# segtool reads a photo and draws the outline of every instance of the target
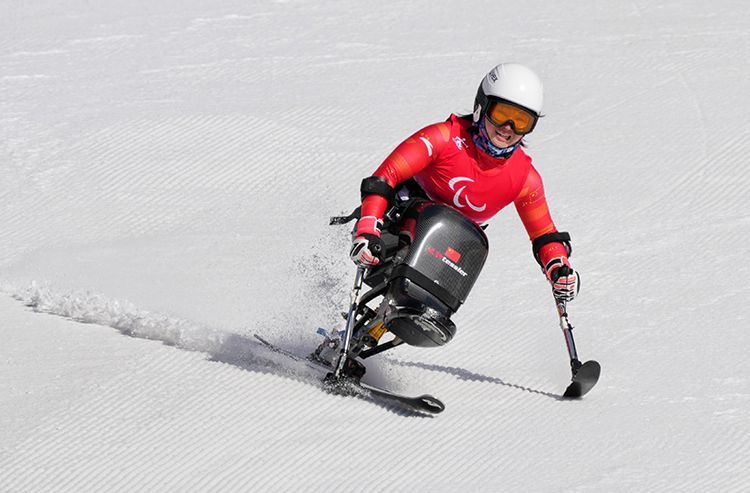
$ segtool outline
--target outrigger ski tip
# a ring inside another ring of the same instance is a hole
[[[581,397],[590,391],[595,385],[599,378],[601,370],[600,364],[597,361],[591,360],[581,364],[573,374],[571,383],[563,394],[563,398],[570,399],[576,399]]]

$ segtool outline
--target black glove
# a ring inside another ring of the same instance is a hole
[[[571,267],[567,258],[559,257],[550,261],[545,268],[545,273],[552,286],[554,297],[559,301],[572,301],[577,295],[580,289],[580,275]]]
[[[350,253],[350,257],[357,266],[374,266],[378,264],[383,260],[385,252],[385,247],[382,239],[378,236],[368,233],[364,233],[356,237],[353,241]]]

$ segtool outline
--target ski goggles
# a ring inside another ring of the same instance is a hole
[[[503,100],[491,100],[486,113],[487,117],[493,125],[500,127],[506,124],[510,124],[514,132],[519,135],[524,135],[530,133],[534,128],[539,117],[531,111],[519,105]]]

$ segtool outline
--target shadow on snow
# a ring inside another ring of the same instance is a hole
[[[492,383],[527,392],[559,400],[564,400],[561,395],[539,390],[505,381],[499,378],[484,375],[472,372],[463,368],[424,363],[395,360],[390,360],[393,364],[406,367],[411,367],[450,374],[461,380]]]

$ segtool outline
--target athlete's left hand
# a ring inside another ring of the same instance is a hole
[[[577,295],[580,289],[580,275],[571,267],[567,258],[563,257],[558,257],[549,261],[545,267],[545,273],[552,286],[554,297],[559,301],[572,301]]]

